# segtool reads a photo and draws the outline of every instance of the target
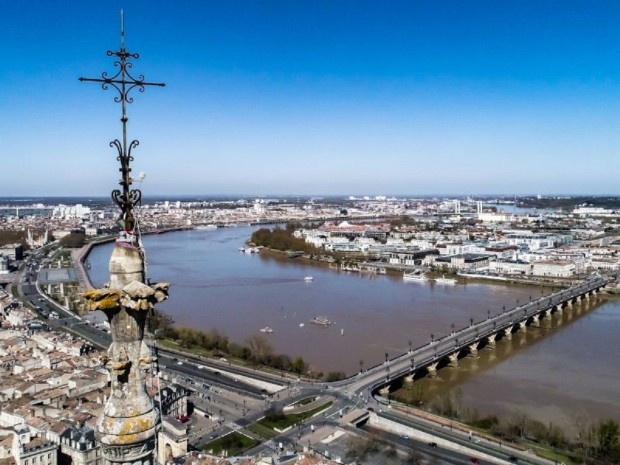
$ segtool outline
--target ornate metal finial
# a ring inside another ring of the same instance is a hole
[[[115,52],[108,50],[106,55],[117,57],[113,65],[119,69],[111,78],[107,72],[102,72],[101,78],[90,78],[80,77],[79,81],[96,82],[101,83],[102,89],[106,90],[111,86],[118,92],[118,96],[114,97],[115,102],[121,103],[122,111],[122,142],[117,139],[110,142],[110,147],[116,147],[118,154],[117,160],[121,163],[121,179],[119,183],[123,188],[112,190],[112,198],[122,211],[119,220],[122,230],[120,241],[134,244],[136,240],[134,231],[135,223],[133,212],[133,207],[141,201],[141,190],[131,188],[132,181],[130,163],[133,159],[132,150],[139,145],[139,140],[132,140],[128,145],[127,140],[127,120],[126,107],[127,103],[133,103],[133,98],[129,95],[131,91],[137,88],[139,92],[144,92],[146,86],[155,86],[164,87],[165,83],[146,82],[144,75],[140,74],[137,79],[128,72],[134,65],[129,59],[139,59],[139,54],[127,52],[125,48],[124,31],[124,15],[121,9],[121,43],[120,50]]]

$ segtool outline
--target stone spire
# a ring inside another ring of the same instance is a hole
[[[167,298],[168,283],[148,285],[143,282],[144,264],[140,250],[129,248],[116,244],[110,263],[111,280],[108,288],[87,291],[84,296],[88,303],[89,310],[101,310],[108,316],[113,341],[103,362],[111,374],[111,394],[97,425],[97,434],[107,464],[118,464],[149,465],[154,463],[155,439],[160,421],[152,400],[146,392],[145,374],[153,362],[150,352],[143,339],[146,319],[154,304]]]
[[[155,438],[161,421],[146,390],[145,376],[153,360],[144,339],[145,324],[154,304],[167,298],[169,283],[146,284],[144,252],[139,239],[139,230],[133,209],[141,200],[141,190],[131,188],[133,182],[130,165],[133,160],[132,150],[139,145],[137,140],[127,142],[127,104],[133,102],[130,92],[137,87],[141,92],[148,86],[164,86],[164,84],[146,82],[141,74],[137,80],[129,72],[133,65],[130,60],[139,58],[138,54],[128,52],[125,48],[123,20],[121,11],[121,46],[119,51],[108,51],[106,55],[115,57],[116,74],[110,76],[104,72],[100,78],[80,78],[80,81],[99,82],[104,90],[112,88],[120,94],[114,99],[122,105],[122,139],[111,141],[110,146],[117,149],[121,173],[120,188],[112,191],[112,198],[121,210],[118,221],[121,231],[115,245],[109,265],[110,281],[104,288],[88,291],[84,294],[88,310],[101,310],[106,314],[110,324],[112,341],[104,361],[111,375],[111,394],[97,425],[96,435],[100,443],[106,465],[150,465],[154,463]]]

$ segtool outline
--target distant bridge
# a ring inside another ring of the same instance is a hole
[[[475,356],[480,346],[494,347],[497,340],[511,338],[512,333],[524,329],[528,326],[538,326],[541,319],[550,317],[552,313],[560,312],[583,299],[587,300],[594,296],[614,278],[598,277],[505,311],[501,314],[491,317],[462,329],[403,354],[345,380],[330,385],[353,396],[368,390],[372,392],[382,388],[389,388],[390,383],[397,379],[407,376],[413,377],[422,370],[428,375],[433,376],[440,367],[450,365],[455,366],[460,358],[467,355]]]

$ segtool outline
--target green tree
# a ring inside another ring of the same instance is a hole
[[[605,456],[610,455],[618,450],[620,430],[618,423],[610,419],[609,420],[600,422],[597,429],[599,450]]]
[[[292,363],[291,371],[292,371],[296,373],[301,374],[305,373],[307,369],[307,365],[303,358],[299,356],[297,357],[296,357]]]

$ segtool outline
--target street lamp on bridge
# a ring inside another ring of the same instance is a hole
[[[432,332],[430,336],[431,336],[431,343],[435,342],[434,341],[434,335]]]
[[[488,309],[487,312],[487,319],[490,319],[490,309]]]
[[[388,352],[385,352],[385,362],[387,365],[388,361]]]
[[[453,322],[451,325],[451,332],[452,334],[456,331],[454,331],[455,327],[455,325]]]
[[[473,326],[473,322],[474,322],[473,318],[470,318],[470,326]]]
[[[360,366],[360,373],[362,373],[363,372],[364,362],[363,360],[360,360],[359,364]]]
[[[413,352],[412,351],[412,341],[410,340],[408,341],[409,349],[409,353]]]

